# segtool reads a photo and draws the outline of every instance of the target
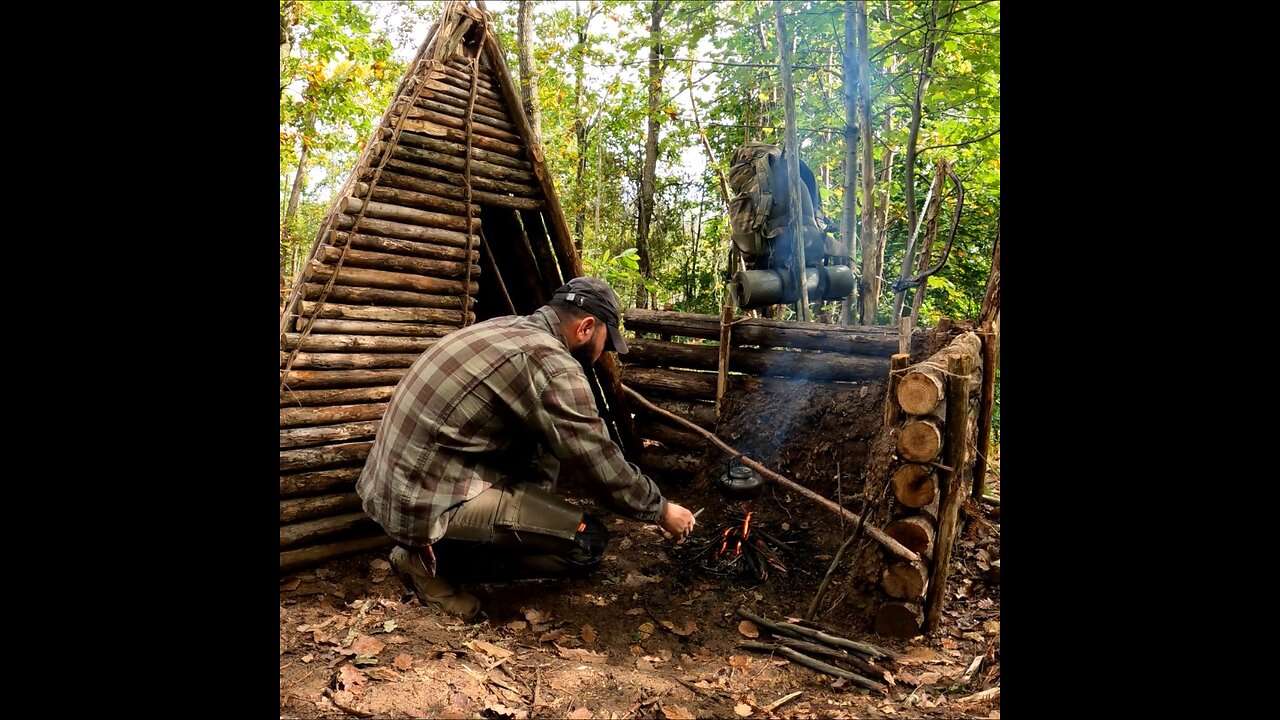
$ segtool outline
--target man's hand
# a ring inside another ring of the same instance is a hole
[[[684,506],[668,501],[664,514],[659,523],[663,530],[675,537],[677,541],[682,540],[690,534],[694,528],[696,521],[691,512]]]

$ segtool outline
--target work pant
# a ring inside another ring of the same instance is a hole
[[[496,581],[574,576],[588,573],[599,564],[608,542],[608,531],[599,520],[538,485],[528,482],[494,486],[456,508],[444,536],[434,544],[438,575],[456,581]]]

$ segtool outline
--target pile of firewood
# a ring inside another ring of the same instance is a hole
[[[738,645],[745,649],[782,656],[795,663],[824,674],[843,679],[854,685],[867,690],[885,691],[889,680],[885,674],[893,669],[886,664],[899,658],[898,654],[869,643],[844,638],[815,622],[781,623],[771,621],[738,607],[737,614],[769,632],[773,637],[772,642],[745,641]]]

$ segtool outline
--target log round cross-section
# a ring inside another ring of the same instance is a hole
[[[892,477],[892,484],[895,497],[901,504],[911,508],[920,508],[929,505],[935,497],[937,492],[937,480],[936,475],[930,467],[918,464],[904,464],[895,471]]]
[[[897,601],[893,601],[882,605],[878,611],[875,620],[875,632],[883,636],[898,638],[909,638],[919,634],[923,619],[923,612],[919,604]]]
[[[935,459],[941,450],[942,440],[941,430],[934,421],[925,419],[917,419],[904,425],[897,438],[897,448],[900,455],[903,459],[912,462],[927,462]]]

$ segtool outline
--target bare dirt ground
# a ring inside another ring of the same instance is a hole
[[[968,501],[961,511],[962,531],[954,550],[939,631],[900,641],[873,634],[874,611],[888,599],[879,586],[883,552],[864,535],[849,548],[813,618],[847,639],[869,642],[900,654],[894,662],[879,662],[888,671],[885,690],[868,690],[797,665],[781,655],[742,648],[743,641],[770,641],[770,633],[737,615],[738,607],[776,622],[804,616],[838,548],[854,530],[836,514],[777,484],[748,505],[728,501],[710,487],[710,479],[725,469],[724,456],[709,450],[701,473],[680,483],[657,479],[668,497],[702,513],[695,534],[678,547],[660,531],[584,502],[612,531],[610,547],[600,568],[588,578],[467,587],[483,602],[483,614],[475,624],[418,604],[389,573],[386,551],[353,556],[281,578],[280,586],[280,717],[599,718],[785,717],[802,718],[998,718],[1000,710],[1000,541],[998,509]],[[848,468],[871,467],[866,476],[885,477],[874,461],[885,439],[875,437],[882,418],[883,384],[832,398],[794,390],[772,400],[755,395],[750,416],[729,407],[716,433],[766,465],[856,512],[869,505],[868,521],[882,527],[894,515],[881,482],[856,479]],[[725,528],[741,528],[746,512],[752,512],[751,526],[786,570],[773,567],[761,581],[743,563],[713,558]],[[999,494],[998,474],[990,474],[987,494]]]

